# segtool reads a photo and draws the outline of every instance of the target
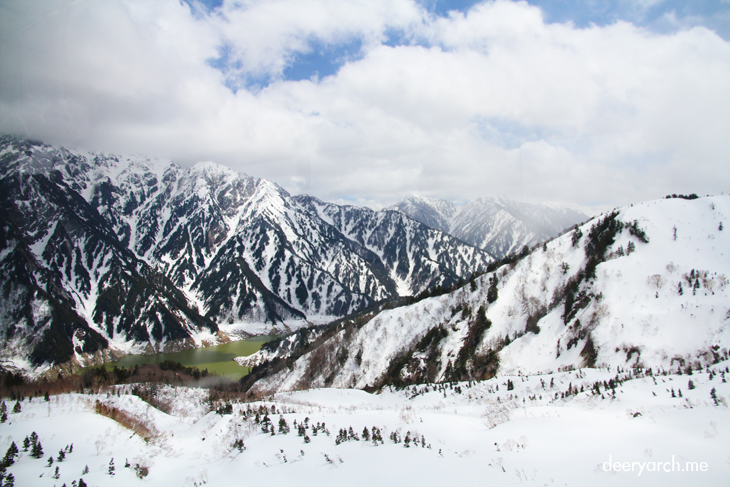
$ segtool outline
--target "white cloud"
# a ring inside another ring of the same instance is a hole
[[[185,164],[210,159],[277,182],[295,192],[306,190],[322,198],[367,201],[376,206],[391,203],[409,192],[460,200],[502,193],[520,198],[586,204],[622,204],[675,192],[718,193],[730,187],[730,116],[730,44],[702,26],[661,35],[623,22],[580,30],[569,24],[546,24],[539,10],[524,3],[499,2],[480,4],[466,14],[453,13],[447,18],[431,16],[414,2],[342,2],[314,1],[238,2],[201,16],[179,2],[116,1],[102,2],[36,2],[0,5],[0,128],[57,143],[172,158]],[[333,75],[320,80],[286,81],[281,75],[296,53],[309,50],[313,41],[336,44],[356,38],[363,41],[363,52]],[[233,74],[244,78],[267,75],[273,81],[261,90],[232,92],[225,86],[226,76],[208,64],[227,45]],[[382,43],[394,28],[413,43],[394,47]]]
[[[383,41],[386,29],[407,29],[420,22],[423,12],[412,1],[359,0],[344,2],[337,0],[312,0],[305,2],[294,0],[244,0],[224,3],[221,9],[215,11],[209,19],[220,31],[225,45],[229,50],[229,63],[234,66],[238,63],[238,69],[232,67],[232,72],[241,76],[262,76],[281,77],[285,68],[296,53],[308,53],[311,49],[311,42],[315,40],[325,44],[345,43],[354,38],[362,40],[367,47]]]

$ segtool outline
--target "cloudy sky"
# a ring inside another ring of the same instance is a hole
[[[636,0],[594,1],[346,0],[104,0],[0,0],[0,131],[82,149],[141,154],[173,160],[185,166],[208,159],[249,174],[273,180],[294,194],[306,192],[327,200],[383,207],[410,193],[459,201],[501,194],[525,201],[564,202],[585,206],[620,205],[676,193],[718,194],[730,191],[730,1]]]

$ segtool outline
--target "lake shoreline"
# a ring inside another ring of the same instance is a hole
[[[105,362],[102,366],[108,371],[112,371],[115,367],[124,368],[161,363],[168,360],[179,363],[187,367],[195,367],[201,370],[207,369],[210,375],[216,375],[226,379],[238,380],[250,372],[250,368],[241,366],[234,360],[236,357],[247,356],[257,352],[265,342],[275,339],[278,335],[259,335],[240,340],[236,340],[221,344],[167,353],[141,354],[129,354],[115,361]],[[78,373],[83,374],[85,370],[99,366],[100,365],[81,368]]]

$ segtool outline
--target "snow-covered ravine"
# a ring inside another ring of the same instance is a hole
[[[102,394],[70,394],[22,400],[20,413],[12,413],[15,403],[6,399],[9,420],[0,425],[0,455],[14,442],[21,452],[6,472],[14,474],[16,485],[59,486],[83,479],[88,486],[131,485],[361,485],[365,486],[446,485],[726,485],[730,474],[730,383],[729,360],[686,375],[637,372],[612,369],[585,369],[530,376],[505,376],[480,382],[416,386],[400,391],[388,390],[376,395],[352,389],[322,389],[280,393],[257,402],[233,404],[229,414],[223,402],[212,403],[220,412],[210,411],[207,389],[158,387],[157,401],[170,406],[165,414],[130,393],[134,385],[117,386]],[[23,439],[35,432],[44,452],[39,460],[23,449]],[[149,441],[119,424],[135,425]],[[267,413],[276,433],[272,435],[263,424]],[[377,430],[384,441],[374,442],[371,435]],[[115,414],[120,423],[98,413]],[[291,429],[287,435],[280,430],[284,422]],[[418,439],[406,447],[405,437]],[[58,461],[60,451],[65,449],[65,459]]]

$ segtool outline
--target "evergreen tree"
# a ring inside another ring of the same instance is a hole
[[[59,468],[57,465],[53,476],[52,477],[52,478],[57,479],[61,478],[60,477]]]
[[[78,487],[87,487],[87,485],[84,481],[83,478],[80,478],[78,483]],[[88,474],[88,471],[87,472]]]
[[[364,427],[362,434],[362,437],[364,441],[370,441],[370,433],[367,428],[368,427]]]
[[[716,389],[713,387],[710,393],[712,399],[713,399],[715,406],[718,406],[719,404],[716,392]]]
[[[52,466],[52,465],[54,461],[54,459],[52,455],[50,457],[49,455],[48,462],[48,467]]]
[[[40,441],[36,441],[33,445],[31,449],[31,456],[35,458],[40,459],[43,455],[43,449],[41,444]]]
[[[498,292],[497,287],[498,283],[498,279],[495,275],[489,278],[490,286],[487,293],[487,302],[491,303],[495,302],[498,298]]]
[[[27,452],[30,445],[30,440],[27,435],[23,441],[23,451],[26,452]]]
[[[688,389],[691,390],[695,389],[695,386],[692,380],[689,380],[688,385]]]
[[[9,447],[6,453],[6,458],[8,455],[12,455],[14,457],[18,456],[19,452],[19,450],[15,442],[13,441]]]
[[[8,449],[2,462],[3,465],[8,466],[12,465],[19,453],[19,451],[15,442],[12,442]]]
[[[45,392],[44,400],[47,402],[51,401],[50,400],[48,391]]]
[[[89,472],[89,468],[87,464],[82,471],[82,475],[90,473]]]
[[[246,448],[242,439],[237,439],[233,444],[233,448],[239,449],[238,450],[239,452],[243,452]]]
[[[4,480],[3,487],[14,487],[14,485],[15,479],[13,474],[12,473],[8,473]]]
[[[13,409],[13,413],[20,413],[21,411],[21,406],[19,401],[16,401],[16,403]]]
[[[290,430],[290,428],[283,415],[280,415],[279,424],[279,433],[282,434],[288,434]]]
[[[372,441],[375,446],[377,446],[379,440],[382,442],[382,434],[381,436],[379,429],[373,425],[372,430]]]
[[[582,232],[579,227],[576,226],[574,231],[571,237],[573,247],[576,247],[580,239],[583,235]]]
[[[112,456],[108,468],[108,473],[110,476],[114,476],[115,475],[115,471],[114,460]]]

